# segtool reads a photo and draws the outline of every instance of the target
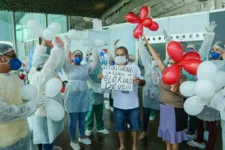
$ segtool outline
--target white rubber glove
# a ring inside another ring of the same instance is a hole
[[[206,31],[210,33],[214,32],[214,30],[217,25],[215,21],[213,21],[208,25],[210,26],[206,27]]]
[[[40,108],[39,107],[48,103],[50,99],[45,95],[43,94],[45,93],[40,93],[42,94],[37,95],[35,99],[32,101],[30,102],[33,102],[35,104],[36,108]]]
[[[169,36],[168,35],[166,31],[167,30],[163,30],[163,33],[166,43],[168,43],[172,41],[172,38]]]
[[[71,43],[71,39],[69,39],[69,38],[66,34],[65,37],[65,43]]]

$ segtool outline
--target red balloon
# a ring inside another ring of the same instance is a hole
[[[202,61],[198,59],[189,59],[185,60],[182,60],[181,63],[182,67],[189,73],[193,75],[196,75],[197,73],[198,66],[202,63]]]
[[[150,28],[151,27],[153,22],[151,18],[148,18],[144,19],[141,23],[142,25],[148,28]]]
[[[130,23],[139,23],[141,21],[139,17],[133,13],[131,12],[127,14],[126,17],[126,21]]]
[[[176,65],[173,65],[165,69],[162,76],[162,79],[165,84],[172,85],[176,83],[178,83],[176,82],[180,79],[181,71],[180,66],[178,64],[174,64]]]
[[[180,43],[175,41],[173,41],[169,43],[167,47],[167,51],[169,56],[170,56],[170,58],[177,62],[178,62],[182,61],[183,57],[183,51],[182,47]]]
[[[152,31],[156,31],[160,28],[159,27],[158,23],[154,22],[151,23],[153,24],[149,27],[148,28]]]
[[[140,10],[140,18],[143,19],[147,17],[149,13],[149,10],[147,6],[143,6]]]
[[[201,60],[201,57],[199,53],[195,52],[188,52],[183,56],[183,60],[194,59]]]
[[[138,39],[143,36],[143,25],[141,24],[139,24],[135,29],[133,33],[133,36],[137,39]]]

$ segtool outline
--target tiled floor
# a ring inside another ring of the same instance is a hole
[[[105,110],[104,117],[105,123],[105,127],[110,130],[110,134],[105,136],[100,134],[97,134],[95,130],[93,136],[90,137],[92,141],[92,145],[88,146],[81,145],[82,150],[115,150],[119,148],[119,143],[117,135],[114,130],[113,119],[113,113],[108,110]],[[158,124],[158,114],[156,120],[150,123],[149,125],[148,136],[146,140],[144,141],[138,141],[138,150],[165,150],[165,143],[161,141],[161,139],[157,137]],[[67,120],[65,120],[65,129],[63,133],[59,136],[56,142],[56,144],[60,146],[65,150],[73,150],[70,146],[70,139],[67,126]],[[216,145],[214,150],[222,150],[221,131],[220,125],[219,128]],[[131,146],[132,142],[131,136],[129,132],[128,131],[125,137],[126,139],[126,148],[127,150],[131,150]],[[179,150],[198,150],[197,148],[193,148],[189,147],[186,143],[181,143],[180,146]]]

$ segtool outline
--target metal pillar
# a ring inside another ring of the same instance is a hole
[[[12,30],[12,34],[13,44],[14,49],[17,55],[18,53],[17,45],[16,32],[16,27],[15,16],[15,12],[11,12],[11,16],[12,22],[11,21],[12,25],[11,23]]]
[[[215,8],[215,9],[219,9],[222,8],[222,1],[220,0],[214,0]]]

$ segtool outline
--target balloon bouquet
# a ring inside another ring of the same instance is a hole
[[[126,18],[126,21],[130,23],[134,24],[138,23],[138,25],[134,30],[133,34],[134,38],[138,39],[143,36],[143,27],[145,27],[151,30],[152,31],[157,31],[159,27],[159,25],[151,19],[152,18],[147,17],[149,13],[149,8],[147,6],[143,6],[140,11],[140,17],[139,17],[132,12],[128,13],[125,18]]]
[[[201,62],[202,62],[201,59],[200,55],[196,52],[188,52],[185,54],[183,54],[183,49],[180,43],[175,41],[173,41],[168,44],[167,49],[168,54],[172,60],[173,59],[177,63],[165,69],[165,70],[163,73],[162,78],[163,82],[169,85],[173,85],[174,84],[180,79],[182,68],[186,70],[189,73],[193,75],[196,75],[197,73],[197,69]]]
[[[63,119],[65,115],[65,113],[64,109],[60,103],[59,103],[55,100],[53,98],[60,93],[62,86],[62,82],[57,78],[51,78],[47,83],[45,87],[45,92],[46,96],[48,96],[50,100],[49,103],[46,104],[45,107],[47,114],[48,117],[55,121],[59,121]],[[23,86],[21,91],[22,99],[25,100],[33,100],[36,98],[37,94],[37,88],[32,85],[28,84],[24,86]]]
[[[180,87],[180,90],[181,94],[187,97],[191,97],[185,101],[184,106],[185,111],[190,115],[198,115],[203,109],[205,105],[211,106],[210,105],[210,104],[214,99],[214,95],[218,92],[225,86],[225,82],[224,78],[225,76],[225,72],[219,71],[218,70],[214,63],[209,61],[204,61],[206,62],[201,63],[197,71],[197,78],[198,78],[197,82],[189,81],[184,82]]]
[[[61,104],[60,105],[57,101],[53,100],[54,97],[59,94],[62,88],[62,82],[57,78],[51,78],[47,83],[45,89],[45,94],[51,99],[49,103],[45,105],[45,107],[48,117],[55,121],[59,121],[63,119],[65,114],[64,109]],[[45,40],[46,40],[49,46],[50,44],[52,48],[53,47],[52,42],[53,39],[56,38],[57,42],[63,45],[63,43],[59,37],[56,36],[58,35],[61,30],[61,25],[58,23],[54,22],[49,25],[48,28],[44,29],[39,23],[34,20],[30,20],[27,24],[28,29],[31,31],[33,38],[37,38],[41,37]],[[37,88],[32,85],[29,84],[22,87],[21,95],[23,100],[34,100],[37,95]]]

